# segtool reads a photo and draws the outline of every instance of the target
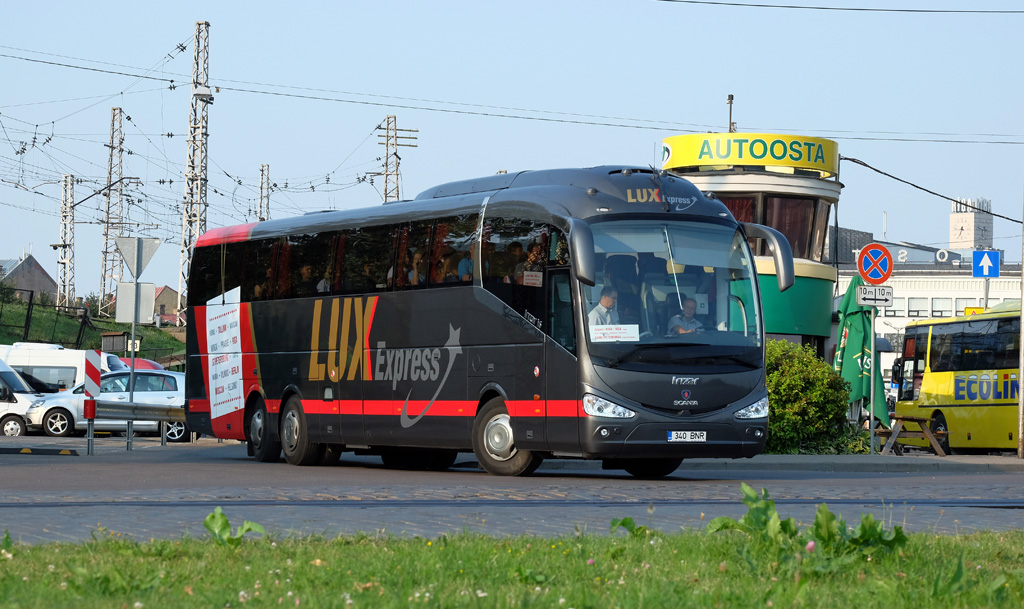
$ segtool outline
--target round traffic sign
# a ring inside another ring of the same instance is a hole
[[[890,278],[893,268],[893,260],[891,254],[885,246],[877,243],[871,243],[862,248],[858,256],[857,265],[858,271],[861,277],[865,282],[875,285],[880,285]]]

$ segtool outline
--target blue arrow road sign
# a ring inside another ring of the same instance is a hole
[[[973,277],[988,278],[999,278],[999,270],[1000,256],[998,251],[973,251]]]

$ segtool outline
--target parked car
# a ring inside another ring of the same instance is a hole
[[[66,436],[76,432],[84,432],[87,428],[87,421],[84,416],[84,383],[75,386],[69,391],[44,396],[32,403],[27,414],[30,429],[40,428],[49,436]],[[137,404],[184,407],[184,372],[136,370],[134,399]],[[129,388],[130,370],[104,373],[100,382],[100,394],[96,399],[102,401],[116,402],[129,400]],[[94,429],[100,431],[127,431],[127,421],[96,418],[94,422]],[[167,427],[167,439],[171,441],[186,441],[189,431],[183,422],[168,422]],[[159,433],[159,421],[133,421],[133,431],[137,433]]]
[[[165,370],[164,366],[154,360],[141,358],[136,357],[135,360],[135,370]],[[132,358],[128,357],[120,357],[119,360],[124,363],[126,367],[130,369]]]
[[[0,434],[7,436],[23,436],[26,432],[28,421],[27,412],[34,400],[42,396],[34,391],[19,374],[0,359]]]
[[[62,345],[26,342],[17,342],[12,345],[0,345],[0,357],[24,379],[38,393],[52,393],[63,392],[77,384],[85,382],[87,350],[66,349]],[[100,353],[100,370],[104,372],[128,369],[117,356],[107,353]]]

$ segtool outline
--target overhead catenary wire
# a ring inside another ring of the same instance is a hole
[[[850,7],[774,4],[739,2],[732,2],[721,0],[657,0],[663,2],[681,4],[704,5],[744,8],[777,9],[827,11],[866,12],[889,13],[932,14],[967,14],[990,15],[1013,14],[1024,14],[1024,10],[1004,9],[936,9],[902,8]]]
[[[840,155],[840,161],[848,161],[862,166],[894,180],[898,181],[937,197],[956,203],[980,213],[983,213],[1019,224],[1024,224],[1021,220],[1016,219],[976,207],[962,200],[938,193],[914,183],[886,172],[858,159]]]

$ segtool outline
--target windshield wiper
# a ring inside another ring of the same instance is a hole
[[[615,368],[626,359],[632,356],[642,349],[647,347],[646,345],[644,346],[638,346],[629,350],[614,358],[606,358],[605,366],[611,368]]]

